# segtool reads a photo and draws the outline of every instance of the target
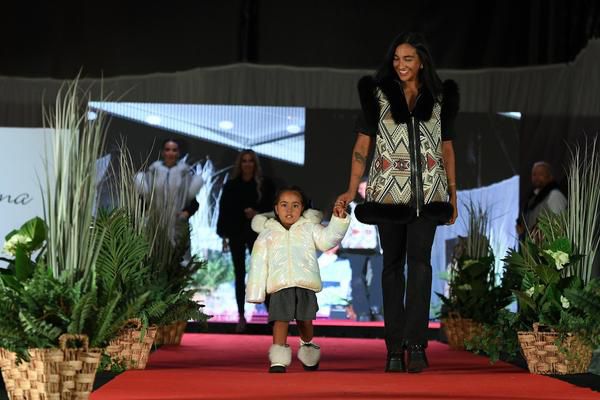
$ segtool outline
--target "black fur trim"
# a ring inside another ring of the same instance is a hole
[[[373,77],[369,76],[363,76],[358,82],[358,89],[360,102],[366,122],[371,126],[377,127],[379,119],[379,112],[380,114],[379,104],[375,96],[375,90],[376,86]]]
[[[357,205],[355,209],[355,216],[362,223],[374,225],[382,223],[397,223],[401,224],[411,222],[416,216],[416,211],[411,207],[407,205],[391,204],[385,204],[373,202],[365,202],[365,203]]]
[[[381,81],[378,85],[388,100],[393,118],[397,124],[409,122],[411,114],[408,108],[405,97],[400,84],[397,80],[388,78]],[[423,87],[419,95],[413,114],[419,121],[428,121],[431,117],[434,103],[434,99],[430,92],[425,88]]]
[[[437,221],[438,224],[445,224],[451,219],[454,209],[451,203],[447,202],[433,202],[424,205],[423,210],[423,215],[433,220]]]
[[[392,116],[394,120],[397,124],[406,123],[410,120],[410,113],[402,90],[400,85],[396,80],[388,78],[381,81],[378,85],[389,102]]]
[[[420,121],[429,121],[432,115],[434,103],[434,99],[430,92],[424,87],[421,90],[415,109],[413,111],[413,115]]]
[[[460,98],[458,86],[454,80],[447,80],[443,82],[443,95],[441,116],[442,120],[453,120],[456,116],[458,112],[460,104]]]
[[[392,223],[403,224],[412,222],[416,217],[416,210],[412,207],[408,205],[392,204],[385,204],[373,202],[366,202],[355,207],[355,217],[361,222],[367,224],[375,225],[383,223]],[[453,211],[453,206],[447,202],[434,202],[424,205],[422,215],[437,222],[439,224],[445,224],[451,219]]]

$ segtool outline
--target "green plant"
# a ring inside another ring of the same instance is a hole
[[[211,252],[207,258],[205,267],[200,269],[194,274],[192,284],[199,290],[205,292],[209,292],[216,289],[221,284],[225,282],[229,282],[234,280],[234,275],[233,268],[230,257],[224,257],[221,253]]]
[[[494,363],[500,359],[505,358],[510,360],[515,358],[519,351],[519,345],[517,333],[518,331],[530,329],[525,326],[519,318],[519,314],[503,309],[496,314],[496,318],[492,321],[483,324],[483,328],[481,334],[477,334],[469,340],[465,340],[465,345],[466,349],[480,354],[485,354],[490,358],[490,362]]]
[[[571,160],[567,171],[568,187],[568,202],[566,212],[562,214],[562,223],[565,228],[565,234],[573,243],[577,252],[587,255],[574,264],[573,273],[579,276],[585,284],[591,279],[593,265],[600,243],[600,216],[600,156],[596,138],[590,143],[586,142],[582,148],[577,146],[571,154]]]
[[[512,301],[512,294],[508,284],[508,275],[502,280],[502,284],[496,284],[495,265],[495,259],[490,250],[490,256],[474,259],[463,257],[456,261],[453,274],[449,284],[450,288],[450,297],[437,293],[443,304],[442,317],[447,317],[449,313],[457,313],[463,318],[467,318],[482,323],[494,321],[498,312],[506,307]]]
[[[195,274],[207,264],[203,260],[191,259],[182,266],[182,261],[185,257],[189,247],[189,229],[187,223],[179,219],[173,220],[176,213],[172,208],[174,203],[156,204],[153,190],[142,202],[135,186],[135,168],[130,154],[123,141],[119,147],[118,170],[112,170],[117,189],[113,196],[118,207],[126,210],[131,219],[131,223],[137,233],[144,237],[149,245],[144,262],[149,268],[149,279],[143,286],[149,290],[146,303],[139,316],[145,323],[165,324],[182,318],[204,320],[208,317],[200,311],[201,305],[191,299],[193,294],[187,290]]]
[[[44,221],[40,217],[36,217],[24,223],[19,229],[9,232],[5,237],[4,251],[14,257],[14,259],[1,258],[8,263],[8,268],[0,271],[5,274],[16,274],[18,279],[24,279],[31,276],[37,262],[31,260],[32,254],[37,251],[41,250],[36,260],[44,255],[44,247],[47,235],[47,229]]]
[[[103,233],[90,228],[93,223],[94,205],[96,201],[96,160],[100,158],[106,132],[106,120],[103,113],[99,113],[95,121],[88,121],[86,111],[90,93],[80,88],[80,80],[76,79],[60,89],[53,109],[45,110],[45,123],[53,130],[53,155],[52,162],[46,158],[46,175],[44,193],[44,219],[48,225],[47,250],[48,265],[52,268],[55,279],[60,277],[72,285],[80,279],[85,278],[87,284],[90,284],[100,241],[95,238]]]
[[[600,279],[594,277],[582,289],[574,288],[570,288],[566,289],[564,294],[569,304],[568,310],[563,312],[558,329],[563,332],[573,332],[585,338],[590,345],[594,348],[600,347]]]
[[[440,293],[436,293],[442,302],[441,316],[445,318],[451,313],[457,313],[460,317],[470,319],[480,323],[494,321],[498,312],[507,306],[511,301],[512,295],[510,289],[510,276],[505,274],[499,284],[495,268],[495,258],[490,246],[488,237],[489,223],[489,216],[486,209],[471,203],[467,206],[468,214],[467,236],[459,239],[459,243],[455,249],[454,260],[448,275],[449,296]]]
[[[568,288],[579,290],[584,286],[583,280],[578,276],[571,273],[576,262],[581,259],[581,255],[573,254],[573,245],[566,237],[558,236],[561,232],[554,228],[558,225],[551,220],[556,220],[560,217],[551,214],[547,214],[542,217],[542,223],[538,225],[542,237],[537,237],[535,241],[531,238],[526,238],[521,244],[520,251],[510,250],[505,260],[508,269],[521,278],[521,287],[514,291],[518,301],[520,319],[527,324],[532,324],[536,322],[553,327],[558,326],[562,317],[566,302],[565,292]]]
[[[51,269],[43,265],[38,265],[29,277],[2,275],[0,282],[0,314],[2,318],[0,322],[0,347],[16,353],[18,357],[27,360],[29,359],[27,349],[32,348],[39,348],[56,347],[58,337],[65,332],[69,332],[69,327],[73,311],[76,307],[80,283],[72,286],[54,277]]]

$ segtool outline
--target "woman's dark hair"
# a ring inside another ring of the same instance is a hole
[[[420,33],[412,32],[406,32],[399,35],[393,40],[386,54],[383,62],[375,74],[375,79],[379,82],[388,79],[398,79],[397,74],[393,67],[393,62],[396,48],[402,44],[408,44],[414,47],[423,65],[423,69],[419,69],[419,80],[432,95],[436,97],[442,94],[442,82],[435,69],[434,63],[424,36]]]
[[[287,186],[280,188],[277,192],[275,196],[274,204],[272,205],[276,206],[277,205],[282,194],[286,192],[295,192],[299,194],[300,196],[303,209],[306,209],[308,204],[308,200],[304,192],[300,187],[293,185],[291,186]]]
[[[164,140],[163,140],[161,144],[160,150],[162,151],[167,143],[172,142],[176,144],[177,146],[179,151],[181,152],[181,148],[182,146],[179,140],[172,138],[168,138]]]

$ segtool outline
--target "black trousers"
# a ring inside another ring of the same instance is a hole
[[[437,223],[424,217],[419,217],[413,222],[406,224],[379,224],[379,230],[384,262],[382,277],[383,301],[384,307],[386,344],[388,351],[400,351],[404,345],[420,344],[427,345],[427,332],[428,328],[432,278],[431,251],[436,229]],[[406,280],[404,270],[406,264],[408,268]]]
[[[235,284],[236,300],[239,314],[244,315],[245,293],[246,287],[245,283],[246,271],[246,249],[251,252],[257,236],[254,232],[249,231],[239,235],[240,236],[229,237],[229,246],[235,273]]]

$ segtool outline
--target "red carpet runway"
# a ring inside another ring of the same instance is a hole
[[[142,371],[129,371],[120,375],[92,394],[91,400],[152,399],[168,400],[215,399],[303,399],[406,399],[531,400],[559,400],[600,399],[599,393],[547,377],[532,375],[512,365],[501,362],[491,366],[486,358],[460,351],[454,351],[439,342],[430,342],[428,352],[431,368],[420,374],[391,374],[383,372],[385,353],[384,341],[377,339],[318,338],[316,342],[322,346],[321,370],[314,372],[304,371],[295,356],[298,345],[298,337],[292,337],[287,340],[294,350],[293,363],[286,374],[268,374],[267,351],[271,341],[269,336],[201,334],[185,334],[181,347],[163,347],[152,354],[148,368]]]

